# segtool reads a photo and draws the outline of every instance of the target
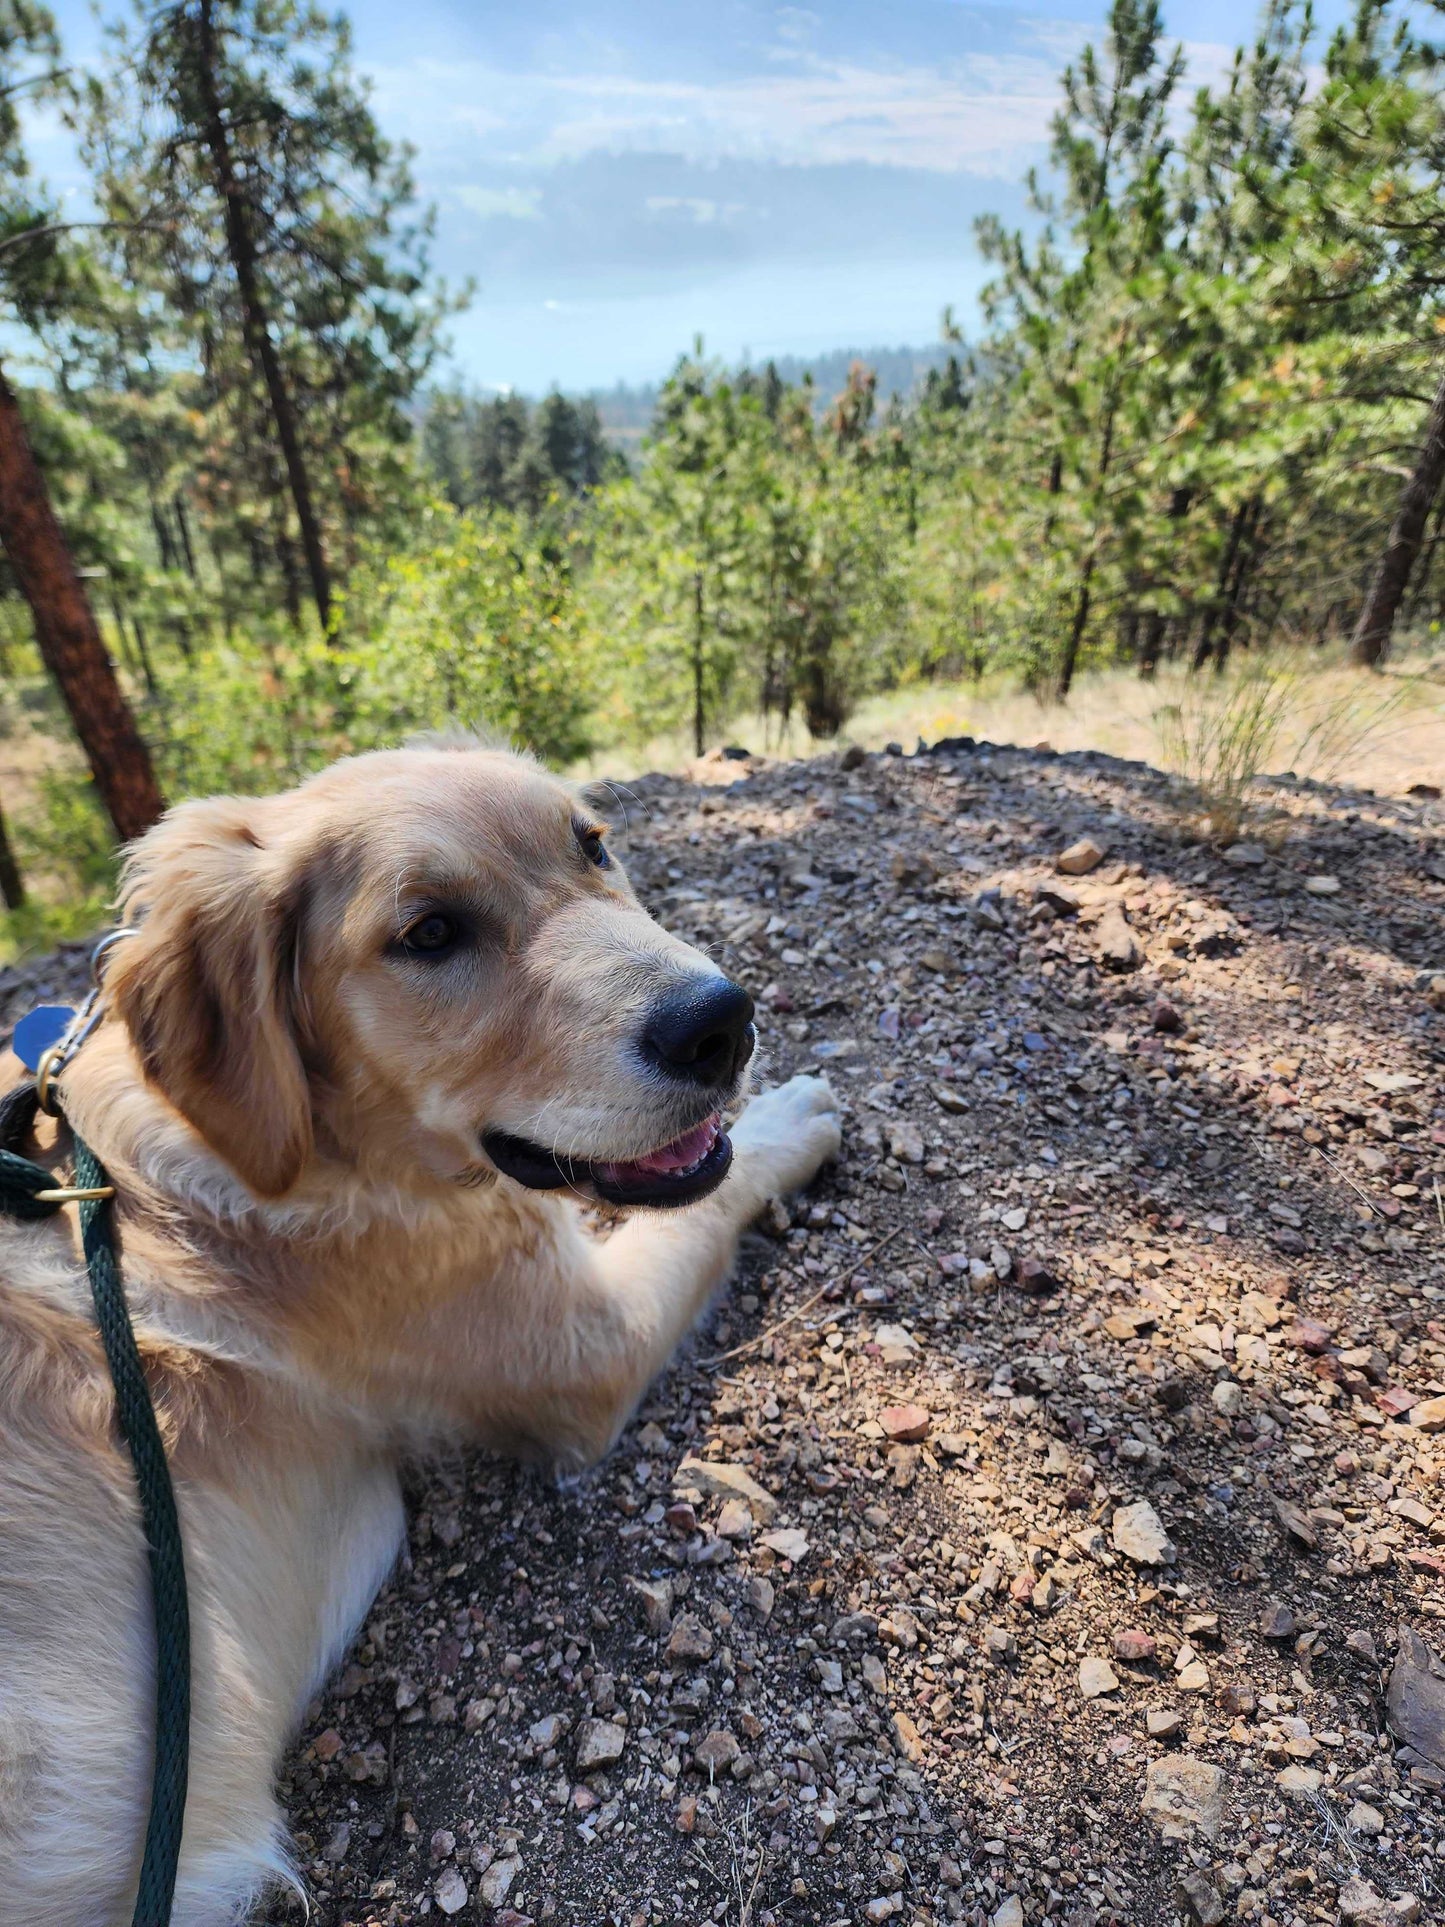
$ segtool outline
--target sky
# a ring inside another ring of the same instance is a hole
[[[436,207],[435,266],[455,284],[474,282],[472,306],[450,324],[453,372],[472,385],[535,393],[657,380],[697,336],[726,360],[937,340],[946,303],[969,328],[987,271],[972,237],[976,216],[990,211],[1013,223],[1025,218],[1024,173],[1044,161],[1063,68],[1103,23],[1104,0],[1040,0],[1021,6],[949,0],[819,0],[815,7],[732,0],[357,0],[350,6],[357,68],[370,80],[382,130],[413,145],[419,196]],[[1257,18],[1255,0],[1165,0],[1166,29],[1186,47],[1189,88],[1218,79]],[[32,129],[32,160],[59,193],[83,195],[75,161],[57,126],[44,120]],[[93,61],[100,39],[88,0],[50,0],[73,61]],[[1346,0],[1322,0],[1316,10],[1327,28],[1345,13]]]

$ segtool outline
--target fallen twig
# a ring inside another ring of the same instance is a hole
[[[750,1339],[723,1352],[698,1361],[700,1368],[710,1370],[763,1344],[784,1328],[802,1317],[836,1285],[845,1285],[899,1235],[902,1227],[896,1227],[879,1241],[839,1280],[830,1280],[793,1311]]]
[[[1372,1212],[1382,1217],[1386,1215],[1376,1201],[1372,1199],[1366,1191],[1328,1157],[1319,1146],[1314,1146],[1315,1153],[1324,1161],[1329,1169],[1358,1195]]]

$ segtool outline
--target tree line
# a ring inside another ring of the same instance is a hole
[[[1063,698],[1084,665],[1128,660],[1149,677],[1167,660],[1217,672],[1242,648],[1339,643],[1368,665],[1445,615],[1445,95],[1432,23],[1445,5],[1368,0],[1323,44],[1306,0],[1271,0],[1223,82],[1187,98],[1183,54],[1166,41],[1158,0],[1112,0],[1104,36],[1063,73],[1048,170],[1028,182],[1035,216],[1025,231],[979,225],[992,277],[972,344],[944,313],[949,355],[912,396],[885,398],[862,363],[831,398],[773,368],[726,370],[694,346],[661,389],[650,428],[630,461],[609,445],[594,404],[554,394],[536,403],[436,385],[448,315],[469,295],[436,279],[406,149],[385,138],[354,69],[346,22],[296,0],[146,0],[84,80],[68,69],[49,14],[33,0],[0,0],[0,393],[0,673],[74,730],[90,772],[80,787],[55,776],[30,837],[105,847],[152,821],[165,792],[275,786],[333,755],[444,721],[489,721],[563,762],[604,741],[685,727],[699,753],[744,709],[834,736],[862,696],[905,679],[1009,671]],[[57,107],[73,128],[93,191],[84,219],[66,219],[26,167],[23,108]],[[2,833],[0,882],[10,903],[24,886]]]

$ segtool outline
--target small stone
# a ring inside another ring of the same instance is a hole
[[[1410,1424],[1427,1433],[1445,1432],[1445,1394],[1420,1401],[1410,1410]]]
[[[1178,1897],[1191,1927],[1216,1927],[1227,1918],[1224,1902],[1218,1890],[1206,1874],[1196,1869],[1190,1869],[1181,1875],[1178,1885]]]
[[[447,1916],[457,1915],[468,1904],[469,1892],[465,1879],[456,1867],[448,1866],[438,1877],[433,1890],[435,1902],[440,1911]]]
[[[1289,1329],[1288,1336],[1291,1342],[1305,1352],[1316,1355],[1324,1353],[1332,1341],[1333,1333],[1331,1328],[1317,1321],[1306,1318],[1296,1318]]]
[[[745,1501],[735,1498],[724,1502],[717,1521],[716,1530],[719,1537],[732,1541],[745,1541],[751,1537],[755,1523],[753,1513]]]
[[[1374,1394],[1374,1404],[1387,1418],[1396,1419],[1402,1418],[1421,1402],[1419,1396],[1401,1387],[1387,1387]]]
[[[1103,1328],[1108,1335],[1121,1342],[1129,1342],[1138,1336],[1140,1332],[1153,1326],[1157,1321],[1158,1313],[1149,1307],[1135,1307],[1112,1312],[1103,1320]]]
[[[1165,998],[1159,998],[1151,1009],[1151,1027],[1162,1034],[1171,1035],[1180,1033],[1184,1027],[1184,1021],[1178,1009]]]
[[[1182,1715],[1174,1708],[1147,1708],[1146,1715],[1146,1730],[1150,1739],[1165,1740],[1176,1737],[1182,1727]]]
[[[1002,1665],[1012,1661],[1017,1655],[1017,1644],[1013,1636],[1006,1629],[996,1627],[986,1630],[982,1643],[984,1652],[994,1663]]]
[[[1302,1801],[1317,1793],[1323,1782],[1323,1773],[1315,1768],[1293,1763],[1278,1773],[1277,1783],[1281,1791],[1291,1798]]]
[[[1078,1676],[1081,1696],[1087,1701],[1118,1690],[1120,1682],[1108,1660],[1098,1656],[1087,1656],[1080,1661]]]
[[[1317,874],[1307,878],[1303,886],[1306,893],[1319,897],[1333,896],[1340,892],[1341,884],[1337,877],[1327,874]]]
[[[1445,1663],[1413,1628],[1402,1623],[1399,1632],[1399,1646],[1387,1687],[1388,1723],[1399,1741],[1436,1766],[1445,1768]]]
[[[810,1543],[805,1532],[797,1528],[781,1528],[762,1535],[761,1543],[776,1553],[778,1557],[795,1563],[802,1560],[807,1554]]]
[[[582,1776],[616,1763],[622,1756],[626,1741],[625,1729],[614,1722],[590,1717],[579,1724],[576,1757],[576,1770]]]
[[[1077,876],[1087,874],[1097,867],[1106,854],[1105,850],[1089,838],[1082,838],[1064,850],[1055,859],[1055,869],[1062,874]]]
[[[1095,930],[1095,943],[1101,959],[1108,968],[1121,972],[1133,970],[1139,965],[1143,954],[1126,916],[1121,908],[1113,905],[1101,918]]]
[[[1223,1688],[1219,1697],[1221,1709],[1229,1718],[1249,1718],[1255,1713],[1257,1705],[1257,1696],[1252,1686],[1242,1682],[1232,1682]]]
[[[677,1619],[665,1649],[665,1657],[670,1661],[681,1661],[687,1663],[700,1663],[709,1660],[713,1654],[715,1642],[712,1630],[695,1615],[687,1614]]]
[[[1059,917],[1068,917],[1076,915],[1080,907],[1080,897],[1065,886],[1047,880],[1035,885],[1034,896],[1036,903],[1045,904]]]
[[[915,1404],[887,1407],[879,1413],[879,1423],[890,1440],[901,1443],[918,1443],[928,1438],[933,1416],[924,1408]]]
[[[479,1880],[478,1897],[484,1906],[497,1909],[503,1906],[521,1868],[521,1859],[514,1856],[494,1860]]]
[[[892,1727],[895,1744],[900,1754],[914,1764],[921,1764],[925,1757],[924,1744],[915,1724],[908,1714],[900,1710],[893,1714]]]
[[[906,1120],[897,1122],[891,1126],[889,1136],[890,1154],[901,1163],[922,1164],[925,1153],[925,1147],[921,1131],[912,1123]]]
[[[545,1749],[550,1749],[556,1746],[569,1729],[571,1724],[569,1716],[563,1713],[553,1713],[544,1717],[529,1727],[528,1734],[533,1743]]]
[[[1154,1637],[1142,1629],[1132,1628],[1119,1631],[1113,1636],[1113,1649],[1115,1657],[1125,1664],[1143,1664],[1153,1659],[1157,1651],[1157,1643]]]
[[[1275,1494],[1271,1494],[1271,1503],[1280,1525],[1287,1536],[1311,1551],[1318,1546],[1318,1536],[1315,1526],[1305,1511],[1292,1501]]]
[[[743,1754],[737,1738],[728,1729],[715,1729],[707,1734],[694,1750],[694,1760],[699,1769],[713,1779],[729,1769]]]
[[[1176,1670],[1176,1685],[1180,1691],[1193,1693],[1206,1691],[1210,1683],[1210,1676],[1206,1665],[1196,1658]]]
[[[1378,1656],[1373,1637],[1364,1629],[1356,1629],[1348,1633],[1345,1638],[1345,1644],[1348,1650],[1371,1662],[1377,1662]]]
[[[673,1595],[671,1580],[645,1581],[629,1575],[626,1587],[638,1598],[648,1630],[658,1636],[669,1628]]]
[[[1360,1876],[1354,1876],[1340,1886],[1338,1900],[1340,1921],[1347,1927],[1382,1927],[1388,1917],[1382,1899],[1370,1883]]]
[[[1188,1754],[1152,1760],[1147,1767],[1143,1811],[1159,1828],[1165,1840],[1187,1840],[1196,1829],[1207,1840],[1215,1839],[1223,1818],[1225,1779],[1222,1769]]]
[[[772,1582],[763,1575],[754,1575],[749,1578],[747,1584],[748,1603],[754,1612],[765,1621],[771,1617],[775,1602],[775,1589]]]
[[[766,1523],[777,1513],[777,1500],[761,1486],[744,1467],[726,1462],[701,1460],[688,1456],[678,1467],[673,1480],[675,1489],[693,1489],[710,1498],[726,1499],[734,1497],[742,1499],[749,1507],[756,1519]]]
[[[1363,1801],[1355,1801],[1347,1815],[1347,1823],[1351,1832],[1367,1838],[1374,1838],[1381,1834],[1385,1827],[1385,1816],[1379,1809]]]
[[[1111,1536],[1114,1549],[1138,1564],[1174,1564],[1177,1555],[1176,1549],[1165,1533],[1162,1522],[1154,1508],[1148,1501],[1141,1500],[1115,1510],[1111,1523]]]
[[[1029,1255],[1021,1258],[1013,1268],[1014,1281],[1020,1289],[1033,1294],[1040,1295],[1055,1289],[1058,1283],[1057,1275],[1048,1263],[1037,1256]]]
[[[991,1927],[1025,1927],[1025,1916],[1021,1899],[1016,1895],[1008,1895],[991,1916]]]
[[[1259,1630],[1262,1637],[1271,1641],[1284,1641],[1292,1638],[1297,1630],[1297,1619],[1288,1607],[1277,1601],[1268,1601],[1265,1606],[1259,1624]]]
[[[920,1357],[920,1347],[910,1331],[901,1325],[886,1323],[878,1326],[873,1333],[873,1342],[878,1346],[883,1365],[891,1367],[916,1363]]]
[[[1216,1411],[1229,1420],[1237,1419],[1241,1415],[1244,1405],[1243,1388],[1235,1381],[1226,1379],[1216,1383],[1211,1390],[1211,1401]]]

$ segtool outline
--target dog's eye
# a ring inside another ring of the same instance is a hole
[[[597,829],[578,825],[576,832],[579,845],[586,859],[597,867],[604,869],[610,867],[611,860],[604,843],[604,831]]]
[[[405,952],[433,958],[448,952],[456,945],[460,932],[456,920],[442,913],[434,912],[420,917],[401,934],[400,945]]]

